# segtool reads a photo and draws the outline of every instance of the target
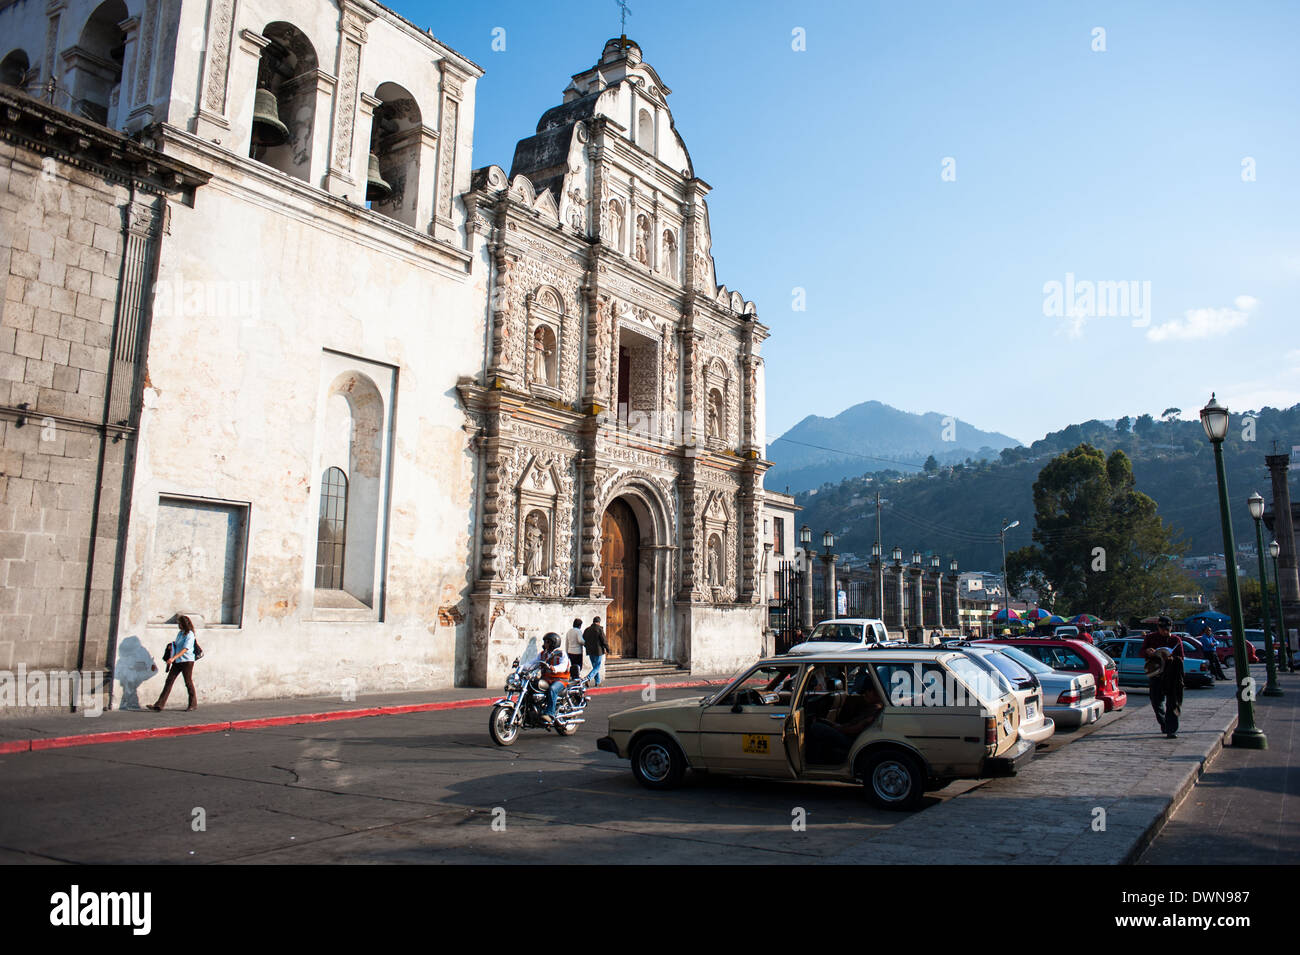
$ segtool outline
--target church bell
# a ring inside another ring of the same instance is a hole
[[[278,116],[277,101],[275,95],[270,89],[258,88],[255,95],[255,109],[253,121],[253,139],[255,144],[265,146],[276,146],[287,142],[290,136],[288,128],[281,122]]]
[[[379,167],[379,159],[375,152],[369,152],[366,197],[366,201],[373,202],[381,202],[391,197],[393,191],[390,185],[382,179]]]

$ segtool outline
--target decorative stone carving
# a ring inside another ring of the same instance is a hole
[[[650,264],[650,252],[652,245],[650,217],[642,213],[637,215],[636,224],[636,242],[634,255],[635,259],[647,268]]]

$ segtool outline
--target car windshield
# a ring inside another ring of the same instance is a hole
[[[710,694],[703,697],[700,701],[701,705],[707,705],[712,703],[717,699],[721,698],[724,693],[747,674],[748,674],[753,667],[752,663],[743,666],[733,673],[717,690]]]
[[[859,624],[821,623],[816,626],[807,642],[858,642],[862,641],[863,627]]]
[[[1002,646],[999,651],[1014,660],[1025,669],[1038,676],[1053,674],[1052,669],[1037,659],[1017,648]]]

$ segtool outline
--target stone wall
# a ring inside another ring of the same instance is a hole
[[[0,309],[0,562],[0,669],[19,663],[48,668],[103,667],[106,657],[125,475],[135,444],[129,426],[104,439],[119,284],[130,194],[128,187],[11,141],[0,141],[0,271],[6,283]]]

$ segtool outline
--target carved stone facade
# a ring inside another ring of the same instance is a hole
[[[513,657],[548,630],[562,632],[574,617],[603,616],[615,656],[663,658],[701,669],[722,669],[753,658],[762,648],[763,588],[756,556],[761,554],[762,404],[760,348],[768,333],[751,302],[714,284],[706,194],[671,119],[664,86],[635,43],[610,40],[597,65],[573,78],[562,103],[542,116],[535,135],[519,142],[510,174],[495,165],[474,172],[466,215],[487,226],[481,238],[494,269],[488,291],[492,326],[485,376],[461,379],[460,392],[479,440],[483,481],[476,517],[475,607],[469,666],[472,682],[496,683]],[[616,500],[630,508],[635,531],[619,530],[611,516]]]

